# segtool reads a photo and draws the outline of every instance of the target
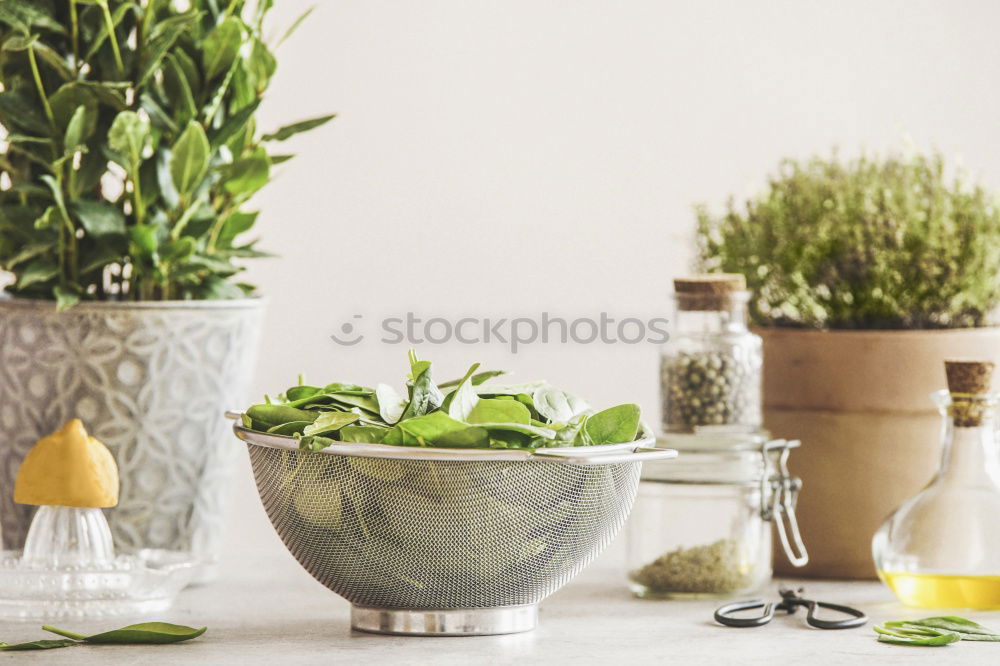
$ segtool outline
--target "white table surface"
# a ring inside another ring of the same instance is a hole
[[[914,648],[877,643],[870,625],[856,630],[824,631],[808,628],[801,615],[777,618],[767,627],[751,629],[724,628],[711,621],[716,602],[643,601],[632,598],[623,581],[623,538],[617,541],[581,575],[541,604],[540,625],[534,632],[507,636],[444,638],[378,636],[350,631],[348,604],[308,576],[285,550],[269,525],[248,481],[238,482],[234,498],[245,509],[233,513],[241,519],[231,530],[222,573],[217,583],[185,590],[171,611],[141,620],[165,620],[193,626],[209,626],[207,634],[191,642],[165,646],[79,646],[42,652],[0,654],[0,660],[51,664],[309,664],[516,664],[599,663],[754,664],[933,663],[1000,664],[1000,644],[963,642],[942,648]],[[802,581],[809,597],[863,608],[875,622],[945,613],[908,609],[895,602],[889,590],[878,583]],[[0,639],[10,643],[47,637],[36,625],[1,623]],[[68,630],[99,631],[127,624],[131,619],[95,623],[63,623]],[[1000,613],[960,613],[988,625],[1000,628]]]

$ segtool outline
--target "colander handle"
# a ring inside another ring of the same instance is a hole
[[[602,465],[626,463],[639,463],[647,461],[671,459],[677,457],[678,453],[676,450],[650,447],[640,447],[630,452],[587,455],[569,454],[554,452],[534,452],[529,459],[538,460],[544,460],[573,465]]]

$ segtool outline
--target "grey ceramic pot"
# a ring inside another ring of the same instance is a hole
[[[21,460],[33,443],[75,416],[81,418],[89,432],[105,443],[115,455],[121,474],[120,504],[107,513],[117,548],[189,549],[207,562],[200,579],[210,579],[220,549],[228,478],[239,447],[228,432],[223,411],[242,404],[255,357],[264,306],[260,300],[111,303],[82,303],[58,314],[51,302],[0,298],[0,519],[4,548],[22,548],[33,508],[12,503],[13,484]]]

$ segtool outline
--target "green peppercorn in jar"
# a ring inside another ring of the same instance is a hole
[[[668,432],[696,432],[707,428],[752,432],[760,429],[762,422],[761,398],[762,392],[762,340],[747,328],[747,304],[749,297],[743,276],[738,274],[712,274],[675,279],[673,331],[661,354],[661,393],[663,405],[663,427]]]

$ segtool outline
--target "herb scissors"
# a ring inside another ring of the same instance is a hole
[[[851,607],[806,599],[801,596],[803,589],[779,588],[782,601],[776,604],[759,599],[728,604],[715,611],[714,619],[721,624],[733,627],[756,627],[765,625],[773,619],[776,611],[783,611],[790,615],[795,613],[800,606],[808,608],[806,619],[808,625],[821,629],[842,629],[858,627],[866,623],[868,619],[864,612]],[[848,618],[837,620],[822,620],[815,616],[817,608],[824,608],[848,615]],[[763,613],[756,617],[733,617],[734,613],[763,607]]]

